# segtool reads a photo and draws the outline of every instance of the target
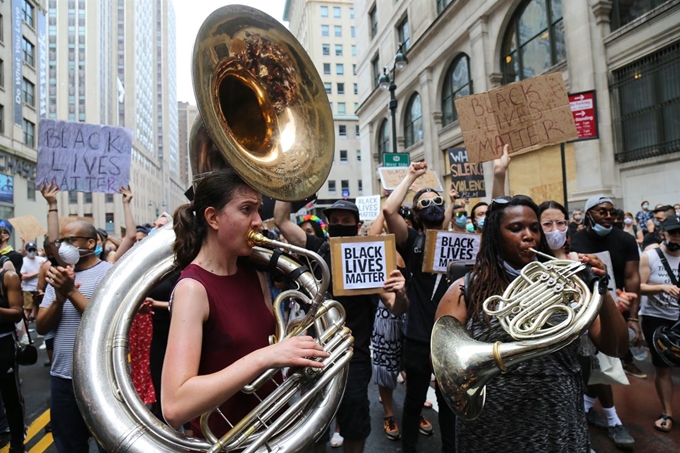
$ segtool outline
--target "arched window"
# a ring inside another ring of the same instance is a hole
[[[405,119],[404,133],[405,141],[405,147],[407,148],[418,142],[422,141],[423,137],[421,100],[420,95],[416,92],[410,99],[407,105]]]
[[[563,26],[561,0],[527,0],[520,5],[508,27],[503,43],[501,66],[503,70],[503,83],[509,83],[536,76],[541,74],[552,66],[566,59],[565,41]]]
[[[472,82],[469,69],[469,58],[466,54],[461,54],[452,62],[447,71],[444,82],[442,94],[442,124],[445,126],[459,119],[455,108],[454,101],[455,98],[465,96],[472,94]]]
[[[379,157],[385,154],[391,152],[390,145],[390,130],[388,120],[384,119],[381,124],[379,130],[378,139],[378,143]]]

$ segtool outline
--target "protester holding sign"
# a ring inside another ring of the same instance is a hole
[[[402,444],[404,453],[412,453],[416,451],[419,432],[432,432],[432,425],[422,423],[422,409],[425,402],[432,371],[430,360],[430,339],[436,308],[447,287],[443,274],[426,273],[422,271],[425,245],[425,233],[409,228],[404,220],[399,214],[399,210],[411,186],[415,180],[427,171],[427,162],[411,163],[406,175],[386,201],[383,210],[389,231],[395,235],[397,250],[404,259],[411,278],[407,287],[407,294],[409,303],[404,331],[404,367],[407,375],[406,390],[402,421]],[[432,188],[421,188],[413,198],[413,214],[425,230],[432,229],[437,230],[446,229],[447,223],[443,197]],[[455,417],[441,395],[438,386],[435,386],[439,407],[439,422],[442,440],[442,452],[455,452]]]
[[[390,310],[402,310],[406,303],[404,277],[398,270],[394,270],[385,281],[383,287],[389,292],[378,295],[341,296],[335,298],[344,306],[346,313],[346,324],[352,331],[354,338],[354,354],[350,363],[349,375],[343,398],[336,415],[336,419],[340,426],[340,434],[344,439],[344,447],[346,451],[359,452],[363,451],[366,439],[371,432],[368,391],[371,375],[371,365],[370,342],[378,296]],[[277,226],[288,242],[315,252],[324,258],[331,268],[331,248],[326,240],[305,233],[300,227],[290,220],[291,203],[277,201],[274,210],[274,218]],[[328,234],[331,238],[350,237],[357,236],[361,226],[361,222],[356,204],[348,200],[339,200],[323,212],[328,221]],[[328,439],[325,435],[315,444],[314,451],[325,451],[325,443]]]

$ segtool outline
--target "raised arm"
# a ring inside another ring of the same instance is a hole
[[[400,246],[404,245],[408,238],[408,228],[406,223],[403,218],[399,215],[399,210],[407,194],[409,189],[416,179],[426,173],[427,169],[427,162],[414,162],[409,166],[409,171],[394,191],[390,194],[383,207],[382,211],[389,231],[395,235],[396,244]]]
[[[275,203],[274,212],[274,217],[275,223],[286,240],[295,246],[304,247],[307,239],[306,234],[302,228],[290,219],[291,211],[291,203],[277,200]]]
[[[126,233],[116,251],[109,254],[109,256],[113,255],[112,259],[107,256],[107,261],[114,263],[128,250],[135,244],[136,238],[136,226],[133,214],[132,213],[130,204],[133,198],[133,195],[129,187],[125,188],[121,186],[120,191],[123,197],[123,203],[125,223]]]
[[[453,184],[449,192],[450,199],[450,203],[445,212],[445,216],[444,220],[442,224],[443,229],[449,229],[449,228],[455,207],[455,200],[459,199],[460,197],[459,193],[454,189]]]
[[[42,185],[40,191],[42,195],[48,203],[48,240],[51,245],[58,239],[60,234],[59,227],[58,204],[57,199],[57,195],[59,192],[59,187],[55,184],[51,183],[48,185]],[[59,265],[66,266],[66,264],[59,255],[57,250],[55,250],[54,257]]]
[[[388,279],[384,283],[384,289],[388,292],[379,294],[381,300],[387,309],[395,316],[399,316],[407,311],[409,303],[406,293],[406,282],[402,272],[395,268],[390,274]]]
[[[501,157],[493,161],[493,182],[491,195],[492,199],[505,195],[505,185],[507,170],[511,159],[509,155],[509,146],[506,144],[503,149],[503,153]]]

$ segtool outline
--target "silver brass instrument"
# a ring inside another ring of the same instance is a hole
[[[487,316],[495,316],[505,331],[516,341],[503,343],[498,341],[493,344],[473,340],[464,325],[453,316],[443,316],[435,322],[431,338],[432,359],[434,372],[441,391],[452,410],[461,418],[471,420],[478,417],[484,406],[487,382],[512,366],[556,351],[568,345],[579,337],[591,324],[598,315],[604,296],[597,290],[591,291],[577,274],[585,269],[585,265],[577,261],[553,259],[544,263],[536,261],[525,266],[518,277],[511,283],[501,296],[493,296],[484,301],[483,309]]]
[[[282,292],[274,302],[276,333],[269,342],[277,342],[315,327],[319,342],[331,356],[323,360],[324,369],[294,369],[281,384],[254,409],[242,420],[227,420],[233,428],[220,438],[208,429],[208,418],[222,416],[218,408],[223,402],[215,401],[215,410],[200,417],[205,440],[183,436],[156,418],[140,400],[131,381],[128,360],[130,326],[146,294],[174,268],[172,245],[176,237],[169,224],[124,255],[101,282],[83,315],[75,345],[73,379],[77,402],[87,424],[101,445],[113,452],[194,451],[298,452],[305,449],[327,430],[344,393],[353,340],[345,322],[344,308],[336,301],[324,299],[330,275],[326,262],[314,252],[268,239],[254,231],[247,238],[253,249],[249,259],[254,265],[269,266],[276,248],[295,254],[309,264],[303,273],[299,261],[284,253],[277,258],[276,267],[281,274],[295,276],[296,289]],[[334,134],[332,116],[323,84],[307,54],[287,29],[266,14],[248,7],[230,5],[213,12],[201,27],[194,49],[194,87],[200,114],[192,129],[190,157],[194,175],[231,167],[253,188],[276,199],[296,200],[308,197],[324,184],[334,157]],[[279,305],[291,298],[310,308],[305,318],[286,328]],[[241,391],[253,394],[279,370],[270,369]],[[311,271],[313,266],[320,270],[320,280]]]

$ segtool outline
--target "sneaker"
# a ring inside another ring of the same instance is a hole
[[[607,420],[594,409],[596,408],[591,408],[586,414],[588,424],[596,428],[601,429],[607,429],[609,428]]]
[[[433,434],[433,427],[431,423],[423,416],[421,414],[420,419],[419,429],[420,433],[426,436],[429,436]]]
[[[388,439],[393,440],[397,440],[401,438],[400,431],[395,420],[393,416],[389,417],[384,417],[384,430],[386,435]]]
[[[608,428],[608,434],[610,438],[614,443],[616,447],[621,448],[631,448],[634,444],[634,440],[627,430],[624,426],[619,424]]]
[[[330,442],[332,448],[337,448],[342,446],[344,442],[344,438],[338,433],[340,432],[334,432]]]
[[[630,363],[623,363],[623,368],[625,372],[625,373],[640,379],[644,379],[647,378],[647,374],[640,370],[638,366],[632,362]]]

